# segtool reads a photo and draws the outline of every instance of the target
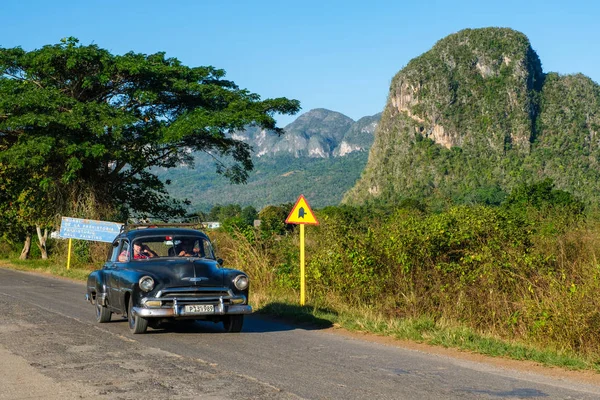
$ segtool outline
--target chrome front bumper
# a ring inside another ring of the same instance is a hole
[[[184,305],[179,305],[175,300],[172,307],[151,308],[147,307],[133,307],[134,314],[144,318],[152,318],[161,317],[165,318],[172,317],[197,317],[199,318],[209,316],[229,315],[244,314],[248,314],[252,313],[252,308],[250,305],[242,304],[224,304],[222,300],[217,304],[214,305],[214,313],[184,313]]]

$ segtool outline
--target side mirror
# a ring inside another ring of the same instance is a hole
[[[222,266],[223,266],[224,262],[224,260],[220,258],[219,258],[216,260],[219,265]]]

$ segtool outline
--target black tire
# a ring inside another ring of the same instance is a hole
[[[134,315],[132,308],[133,308],[133,300],[134,299],[130,298],[128,308],[128,323],[131,333],[136,334],[141,334],[146,332],[148,325],[148,320],[144,318]]]
[[[236,333],[241,331],[243,326],[244,315],[228,315],[223,318],[223,323],[225,331],[229,333]]]
[[[96,321],[99,323],[105,323],[110,321],[111,319],[112,312],[105,306],[101,305],[98,298],[97,297],[95,301],[96,317]]]

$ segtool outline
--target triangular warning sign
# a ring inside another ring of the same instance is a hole
[[[288,224],[304,224],[317,225],[319,224],[314,215],[311,209],[303,195],[300,195],[295,205],[288,216],[285,222]]]

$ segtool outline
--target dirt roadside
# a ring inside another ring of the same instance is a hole
[[[546,376],[554,379],[563,380],[567,380],[600,386],[600,373],[588,370],[568,370],[563,368],[546,366],[535,362],[510,359],[501,357],[493,357],[462,350],[431,345],[386,337],[364,332],[352,332],[338,327],[328,328],[329,332],[345,336],[356,339],[365,340],[378,343],[437,355],[491,365],[502,369],[528,372]]]

